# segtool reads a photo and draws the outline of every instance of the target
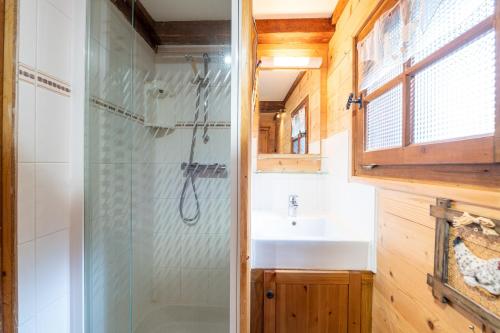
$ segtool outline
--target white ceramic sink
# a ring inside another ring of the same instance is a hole
[[[368,269],[369,255],[369,242],[358,238],[353,231],[346,230],[323,218],[296,218],[280,217],[275,215],[252,212],[252,267],[257,268],[302,269],[358,270]]]

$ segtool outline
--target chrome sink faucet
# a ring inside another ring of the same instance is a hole
[[[296,217],[297,215],[297,209],[299,205],[298,202],[298,195],[292,194],[293,195],[289,195],[288,215],[290,217]]]

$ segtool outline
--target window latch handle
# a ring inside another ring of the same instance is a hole
[[[348,98],[346,105],[346,110],[349,110],[352,104],[358,104],[360,108],[362,107],[363,103],[362,96],[356,99],[354,93],[351,93]]]

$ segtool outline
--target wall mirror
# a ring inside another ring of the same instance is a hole
[[[256,114],[255,121],[258,125],[257,144],[257,171],[320,171],[321,141],[321,70],[314,68],[263,68],[258,71]]]

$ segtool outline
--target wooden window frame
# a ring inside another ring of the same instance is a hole
[[[306,131],[305,135],[306,141],[305,150],[304,154],[297,153],[297,154],[293,152],[293,144],[294,140],[292,135],[293,131],[292,126],[291,124],[290,133],[290,152],[295,155],[301,155],[308,154],[309,151],[308,146],[309,142],[310,144],[309,118],[309,96],[306,96],[302,101],[290,114],[290,122],[291,122],[294,116],[303,108],[305,109],[305,125]],[[296,140],[299,140],[299,148],[300,146],[300,137]]]
[[[393,78],[380,87],[366,95],[365,91],[359,91],[359,78],[357,44],[367,36],[378,18],[397,4],[397,0],[382,0],[370,15],[353,39],[353,91],[363,98],[363,107],[355,106],[352,114],[353,120],[352,134],[353,138],[353,176],[375,177],[445,182],[496,187],[500,187],[500,44],[500,4],[496,4],[495,13],[415,64],[411,64],[411,60],[403,64],[402,73]],[[410,81],[417,74],[490,30],[496,30],[496,92],[495,131],[494,135],[463,138],[453,140],[420,144],[411,144],[410,89]],[[365,151],[366,143],[366,105],[398,85],[402,85],[403,121],[401,147],[370,151]]]

